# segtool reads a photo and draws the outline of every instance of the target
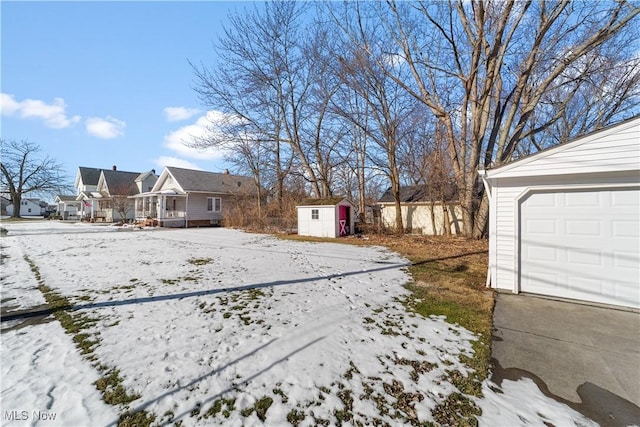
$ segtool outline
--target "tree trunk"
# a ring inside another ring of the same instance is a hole
[[[435,203],[432,199],[430,202],[430,216],[432,227],[433,235],[437,235],[437,227],[435,215]]]
[[[444,234],[448,236],[451,236],[452,232],[451,231],[451,223],[449,213],[448,206],[443,199],[442,204],[443,212],[443,216]]]
[[[488,223],[489,217],[489,202],[487,194],[485,193],[478,208],[476,213],[475,218],[472,236],[475,239],[481,239],[487,236]]]
[[[13,205],[13,211],[11,217],[14,218],[20,218],[21,204],[21,195],[17,193],[11,195],[11,197]]]

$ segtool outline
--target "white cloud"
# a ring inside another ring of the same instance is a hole
[[[1,108],[2,114],[9,116],[16,114],[19,118],[38,118],[44,121],[45,126],[56,129],[67,128],[80,121],[81,117],[77,115],[68,118],[66,111],[66,105],[63,98],[54,98],[53,102],[49,104],[41,100],[27,99],[20,101],[15,100],[14,95],[3,93],[0,96]]]
[[[212,128],[212,124],[222,119],[223,113],[213,111],[209,111],[206,115],[199,117],[194,124],[184,126],[176,130],[165,136],[165,146],[181,156],[185,157],[210,160],[223,158],[225,153],[222,149],[213,147],[205,148],[196,148],[187,145],[192,145],[203,139],[205,139],[213,134]]]
[[[106,139],[111,139],[123,135],[126,124],[124,121],[108,116],[105,118],[91,117],[86,120],[86,129],[88,133],[99,138]]]
[[[163,110],[167,120],[171,122],[174,121],[180,121],[188,119],[192,117],[201,112],[199,109],[192,108],[178,107],[167,107]]]
[[[189,161],[175,157],[167,156],[162,156],[155,159],[156,165],[162,168],[166,166],[171,166],[189,169],[202,170],[198,165]]]

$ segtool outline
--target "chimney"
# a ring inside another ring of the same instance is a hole
[[[115,165],[113,165],[112,168],[113,171],[117,171],[117,166]]]
[[[153,169],[151,171],[153,175],[156,175],[156,171],[157,170]]]
[[[230,173],[228,169],[225,169],[224,172],[225,175],[229,175]]]

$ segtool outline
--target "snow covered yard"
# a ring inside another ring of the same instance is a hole
[[[116,425],[136,413],[157,425],[265,425],[410,424],[434,421],[432,411],[454,393],[459,393],[449,377],[469,372],[459,357],[471,354],[474,334],[439,317],[426,318],[407,311],[402,302],[408,297],[405,259],[383,248],[285,241],[264,235],[248,234],[228,229],[126,230],[116,227],[44,222],[3,224],[10,234],[2,239],[2,304],[14,312],[44,305],[46,299],[38,287],[38,279],[56,296],[71,304],[72,333],[57,321],[26,322],[24,317],[2,323],[2,425]],[[546,422],[558,425],[589,425],[589,421],[565,406],[545,398],[533,383],[503,381],[504,394],[488,381],[483,385],[485,399],[474,399],[485,414],[479,420],[486,425],[541,425]]]

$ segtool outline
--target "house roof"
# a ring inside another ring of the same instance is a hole
[[[139,192],[137,185],[135,185],[135,180],[141,174],[138,172],[131,172],[112,170],[102,170],[102,174],[105,183],[110,195],[124,195],[128,196],[138,194]]]
[[[421,202],[442,201],[432,186],[426,185],[415,185],[411,186],[400,186],[400,203],[417,203]],[[450,202],[458,200],[456,187],[453,185],[446,185],[444,193],[445,202]],[[381,203],[395,203],[391,187],[389,187],[377,202]]]
[[[340,197],[320,198],[312,198],[303,200],[298,206],[334,206],[341,202],[341,201],[345,200],[345,197],[339,196]]]
[[[57,195],[55,199],[61,202],[66,202],[75,201],[77,200],[77,196],[73,195]]]
[[[152,175],[157,177],[157,175],[155,175],[155,170],[149,170],[151,171],[144,172],[139,174],[135,180],[136,181],[143,181],[147,176]]]
[[[255,181],[250,177],[222,173],[218,173],[172,167],[166,167],[167,172],[170,173],[182,191],[187,192],[205,192],[229,194],[235,194],[240,192],[244,194],[256,194]]]
[[[103,169],[97,168],[83,167],[79,167],[78,170],[79,177],[81,178],[83,185],[97,185],[100,177],[100,175]],[[75,183],[78,185],[78,182]]]

